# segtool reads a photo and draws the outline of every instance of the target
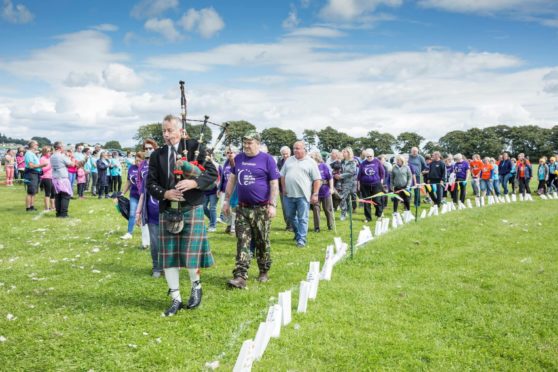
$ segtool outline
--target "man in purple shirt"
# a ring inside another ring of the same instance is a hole
[[[365,160],[360,164],[358,178],[358,182],[357,186],[363,198],[367,198],[383,191],[383,184],[385,176],[385,169],[383,164],[378,159],[374,158],[374,151],[371,149],[364,150]],[[383,204],[381,196],[371,199],[375,204],[375,215],[378,219],[383,215]],[[371,205],[368,203],[364,203],[364,209],[366,222],[371,222]]]
[[[230,211],[230,197],[236,185],[238,200],[237,214],[235,223],[237,240],[237,247],[236,264],[233,274],[234,278],[227,282],[228,286],[241,289],[245,288],[250,264],[250,241],[254,241],[259,272],[258,282],[266,282],[268,278],[268,272],[271,266],[270,241],[269,236],[271,220],[276,214],[279,173],[275,161],[271,155],[260,151],[261,136],[255,131],[250,131],[243,136],[243,148],[244,152],[236,156],[227,185],[222,209],[227,216]]]

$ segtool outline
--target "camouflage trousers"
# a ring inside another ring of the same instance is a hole
[[[250,266],[251,256],[250,249],[251,241],[254,240],[256,258],[260,272],[266,272],[271,268],[270,240],[269,238],[271,221],[268,216],[267,211],[267,206],[260,206],[246,207],[238,206],[236,212],[235,231],[236,229],[237,245],[236,266],[233,272],[233,276],[248,279],[248,270]]]

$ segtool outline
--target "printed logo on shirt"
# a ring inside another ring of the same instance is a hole
[[[374,176],[376,173],[374,168],[366,167],[364,173],[368,176]]]
[[[252,175],[251,171],[247,169],[243,169],[238,172],[238,183],[239,185],[248,186],[254,184],[256,181],[255,177]],[[245,163],[242,164],[245,165]]]

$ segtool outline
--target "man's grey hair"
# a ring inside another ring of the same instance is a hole
[[[175,116],[171,114],[164,116],[164,118],[162,124],[163,124],[166,122],[168,122],[174,125],[176,129],[180,129],[181,127],[181,123],[179,119]]]
[[[282,146],[280,150],[280,154],[283,154],[285,152],[291,153],[291,151],[290,147],[286,146]]]

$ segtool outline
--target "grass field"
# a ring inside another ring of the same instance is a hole
[[[454,212],[407,225],[369,243],[354,256],[335,267],[332,282],[321,282],[317,299],[309,303],[308,314],[293,314],[293,322],[282,330],[280,339],[272,339],[262,360],[254,364],[254,370],[307,371],[330,370],[558,370],[558,253],[557,234],[558,200],[542,201],[535,197],[535,201]],[[269,305],[275,303],[278,292],[293,288],[293,305],[296,309],[298,283],[305,278],[310,260],[323,261],[325,247],[332,242],[333,232],[309,233],[309,247],[297,250],[279,217],[272,225],[273,266],[268,284],[256,283],[257,268],[253,264],[248,290],[231,292],[225,285],[234,265],[235,239],[221,231],[209,235],[217,266],[202,273],[204,296],[202,307],[194,311],[183,311],[173,318],[159,317],[169,303],[165,279],[151,279],[149,251],[140,250],[139,230],[128,243],[118,239],[125,231],[125,223],[109,200],[72,200],[69,219],[56,219],[53,214],[25,213],[22,188],[0,187],[0,341],[0,370],[87,370],[102,371],[127,370],[203,370],[206,362],[220,361],[220,370],[231,370],[243,340],[254,337],[260,321],[264,321]],[[348,221],[338,222],[338,233],[347,242],[349,234]],[[363,225],[361,210],[355,216],[355,232]],[[182,274],[183,293],[189,293],[187,273]]]

